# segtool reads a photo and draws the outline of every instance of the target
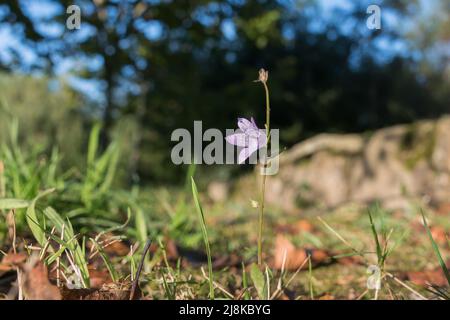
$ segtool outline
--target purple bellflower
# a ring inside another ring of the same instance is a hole
[[[238,118],[238,126],[240,130],[237,130],[237,132],[225,137],[226,141],[231,144],[243,148],[240,152],[238,156],[238,163],[240,164],[244,163],[246,159],[250,157],[254,152],[266,146],[267,144],[267,138],[264,130],[258,128],[252,116],[251,121],[244,118]]]

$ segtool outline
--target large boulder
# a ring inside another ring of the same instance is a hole
[[[268,203],[292,212],[308,206],[316,206],[335,207],[348,202],[368,203],[377,199],[387,206],[393,208],[404,206],[407,198],[422,198],[428,201],[441,202],[450,199],[450,117],[446,116],[436,121],[422,121],[407,125],[399,125],[382,129],[369,134],[322,134],[302,142],[280,155],[280,169],[277,175],[267,177],[266,198]],[[246,189],[255,193],[255,188],[249,188],[255,182],[254,175],[242,178],[234,188],[242,196]]]

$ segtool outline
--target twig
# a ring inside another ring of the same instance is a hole
[[[214,286],[225,294],[232,299],[234,299],[234,296],[223,287],[216,282],[214,281],[212,282]],[[208,277],[203,268],[204,267],[201,267],[201,271],[203,275],[204,278],[208,281],[210,281],[209,277]]]
[[[309,260],[308,258],[305,258],[301,265],[299,267],[291,277],[286,283],[286,284],[281,287],[281,288],[279,287],[277,288],[270,298],[270,300],[272,300],[277,299],[280,294],[282,293],[285,288],[287,288],[304,266]]]
[[[424,300],[428,300],[428,299],[409,286],[405,283],[399,279],[395,276],[390,273],[386,272],[387,277],[388,276],[401,285],[416,295],[420,298]]]
[[[41,251],[39,258],[40,260],[44,260],[43,259],[50,245],[51,236],[54,235],[56,228],[57,227],[53,227],[51,231],[50,235],[47,239],[47,240],[44,246]]]
[[[361,295],[356,298],[356,300],[361,300],[369,291],[367,288]]]
[[[247,287],[245,288],[241,291],[241,293],[234,299],[237,300],[241,300],[244,295],[248,290],[249,288]]]
[[[61,260],[59,255],[57,258],[56,268],[57,267],[56,271],[57,281],[57,285],[59,288],[61,284],[60,281],[60,264],[61,264],[60,260]],[[64,240],[65,224],[66,223],[63,223],[61,233],[61,241],[63,241]],[[62,242],[59,247],[59,250],[61,250],[62,246]]]
[[[8,213],[7,217],[8,223],[12,229],[11,232],[12,230],[10,237],[11,235],[12,247],[14,255],[16,252],[17,254],[16,247],[16,232],[15,213],[15,209],[13,209]]]
[[[143,267],[146,255],[150,248],[151,242],[151,241],[152,240],[148,239],[144,248],[143,254],[140,261],[136,275],[133,281],[132,288],[130,294],[130,300],[133,300],[135,296],[135,294],[138,284],[141,272],[142,272]]]

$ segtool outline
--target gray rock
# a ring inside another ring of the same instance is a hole
[[[280,169],[278,174],[267,178],[266,201],[290,212],[295,212],[304,206],[323,205],[327,207],[334,207],[350,202],[366,203],[378,199],[391,209],[404,209],[408,206],[403,199],[409,198],[426,197],[432,201],[440,202],[450,198],[450,117],[446,116],[436,121],[422,121],[407,125],[399,125],[378,130],[372,134],[351,135],[321,134],[298,144],[280,155]],[[235,191],[242,193],[247,189],[251,178],[245,177],[236,184]],[[247,186],[244,190],[239,186]]]

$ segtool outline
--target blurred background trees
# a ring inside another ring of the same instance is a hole
[[[167,1],[159,0],[132,1],[84,0],[62,1],[12,0],[0,5],[0,67],[3,71],[0,80],[0,95],[9,107],[0,117],[0,140],[5,140],[9,116],[20,118],[22,139],[32,142],[40,135],[44,144],[69,147],[74,159],[82,155],[87,131],[93,121],[101,121],[103,125],[102,144],[104,148],[115,135],[125,140],[122,162],[130,182],[180,182],[180,169],[170,162],[171,132],[180,126],[193,131],[193,120],[203,120],[203,127],[234,128],[237,116],[254,116],[260,125],[264,120],[263,94],[260,87],[252,83],[261,67],[269,69],[273,111],[272,127],[281,129],[281,144],[288,147],[319,132],[362,132],[397,123],[411,122],[417,119],[436,117],[448,111],[450,96],[449,4],[446,0],[418,1],[386,0],[377,2],[382,11],[382,30],[370,30],[366,27],[367,9],[371,1],[336,1],[290,0],[268,1],[218,0]],[[81,7],[81,29],[69,31],[65,26],[68,15],[66,9],[71,3]],[[231,167],[223,174],[229,175]]]

